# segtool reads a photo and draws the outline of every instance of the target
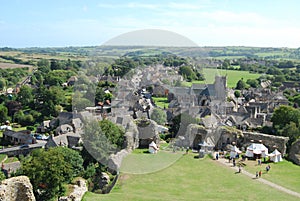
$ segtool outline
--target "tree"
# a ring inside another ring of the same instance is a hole
[[[86,120],[84,123],[84,134],[82,135],[83,139],[84,147],[88,152],[89,153],[85,155],[89,155],[104,165],[108,165],[108,159],[110,155],[111,154],[115,153],[117,149],[117,146],[112,144],[108,138],[107,136],[106,138],[105,132],[102,132],[99,122],[95,120]]]
[[[286,79],[284,75],[276,75],[274,78],[274,82],[277,82],[281,83],[285,81],[286,81]]]
[[[227,59],[225,59],[222,64],[222,68],[224,69],[228,69],[230,66],[230,61]]]
[[[54,198],[63,194],[64,192],[63,184],[71,177],[72,173],[71,165],[65,161],[63,155],[54,153],[52,150],[46,151],[42,149],[32,151],[32,156],[26,160],[22,164],[22,169],[24,174],[29,177],[32,184],[35,195],[38,200],[50,200]]]
[[[82,167],[79,166],[82,161],[82,157],[80,160],[80,155],[76,151],[61,147],[56,148],[52,148],[48,150],[42,149],[38,149],[33,151],[30,156],[25,158],[22,163],[22,171],[25,175],[29,177],[31,182],[33,186],[34,192],[37,200],[51,200],[55,197],[63,195],[64,191],[65,191],[64,184],[71,181],[71,180],[78,172],[82,170]]]
[[[6,179],[6,177],[3,171],[0,171],[0,181],[4,181],[2,180]]]
[[[151,115],[151,119],[155,121],[157,123],[161,125],[164,125],[166,122],[167,115],[166,114],[164,111],[158,108],[154,108],[152,113]]]
[[[55,151],[63,155],[65,161],[66,161],[71,165],[72,169],[72,177],[75,177],[80,174],[83,170],[83,159],[79,153],[79,152],[72,149],[67,148],[63,147],[59,147],[55,148]]]
[[[6,106],[2,104],[0,104],[0,123],[5,122],[7,119],[8,121],[8,110]]]
[[[18,93],[17,100],[21,103],[23,107],[25,106],[29,106],[33,101],[34,96],[33,95],[33,91],[31,87],[24,85],[20,88],[20,92]]]
[[[290,122],[290,123],[286,125],[283,129],[281,134],[284,136],[289,137],[289,145],[291,145],[296,139],[300,137],[300,130],[298,126],[294,122]]]
[[[234,90],[234,94],[236,98],[242,97],[241,96],[241,92],[239,90],[236,90],[235,92]]]
[[[99,122],[100,127],[102,131],[108,139],[110,142],[112,144],[116,146],[118,147],[116,148],[122,148],[124,141],[124,135],[125,133],[123,129],[117,125],[108,120],[103,120]]]
[[[282,105],[278,108],[276,108],[272,116],[271,120],[273,123],[273,127],[277,129],[278,130],[283,128],[291,122],[295,123],[297,126],[298,128],[299,124],[300,116],[300,112],[299,110],[292,107],[290,106]]]
[[[182,66],[179,68],[179,72],[182,76],[190,81],[197,79],[197,77],[195,73],[191,67],[192,66]]]
[[[236,85],[236,89],[241,90],[247,88],[247,85],[243,79],[243,78],[239,80]]]
[[[7,85],[7,82],[4,78],[0,78],[0,91],[4,89]]]
[[[41,72],[46,74],[51,71],[50,66],[50,62],[46,59],[42,59],[37,62],[38,70]]]
[[[94,164],[92,163],[90,163],[87,167],[85,171],[83,172],[82,177],[86,179],[88,179],[94,176],[96,172],[96,169]]]
[[[250,85],[250,87],[254,88],[258,88],[259,87],[259,83],[258,80],[254,79],[248,79],[246,82],[246,84]]]
[[[36,105],[35,103],[36,110],[41,112],[43,116],[47,117],[48,116],[57,116],[57,112],[55,106],[59,105],[64,103],[65,99],[64,91],[63,91],[61,87],[53,86],[48,89],[43,86],[39,86],[41,87],[37,88],[35,93]]]
[[[85,109],[86,107],[94,105],[94,102],[92,102],[88,99],[83,97],[83,94],[78,91],[75,91],[75,92],[72,97],[72,105],[74,110],[81,111]]]
[[[16,112],[22,109],[22,106],[20,102],[16,101],[10,101],[6,103],[6,106],[8,110],[8,114],[9,116],[13,116],[15,113]]]

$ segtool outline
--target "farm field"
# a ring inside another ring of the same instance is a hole
[[[15,64],[11,63],[0,62],[0,68],[3,69],[18,68],[28,68],[29,70],[30,72],[33,67],[32,65],[19,64]]]
[[[205,68],[203,69],[204,77],[207,79],[204,81],[193,81],[193,83],[202,83],[211,84],[214,82],[216,74],[217,75],[227,75],[227,85],[229,88],[233,88],[236,87],[236,83],[242,78],[246,81],[248,79],[256,79],[260,77],[262,75],[260,74],[250,73],[247,71],[229,70],[224,70],[212,68]],[[186,86],[192,86],[192,82],[184,82],[183,85]]]
[[[235,174],[234,170],[230,169],[215,161],[214,161],[207,157],[204,159],[195,159],[193,154],[187,154],[189,155],[184,155],[173,164],[166,168],[156,172],[147,174],[134,174],[122,173],[116,185],[110,194],[106,194],[104,195],[87,192],[83,199],[84,201],[103,200],[111,201],[118,200],[193,200],[295,200],[296,198],[290,195],[280,192],[242,174]],[[146,158],[143,159],[143,154],[140,154],[141,160],[145,160],[144,165],[149,165]],[[293,178],[298,181],[299,179]]]

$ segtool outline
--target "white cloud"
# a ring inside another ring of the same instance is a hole
[[[100,32],[105,33],[106,39],[134,30],[155,28],[173,31],[189,38],[201,46],[242,45],[249,46],[300,47],[300,43],[298,33],[300,33],[300,26],[286,17],[278,20],[264,13],[248,12],[233,12],[226,9],[221,10],[221,8],[208,12],[212,9],[202,9],[211,6],[209,1],[198,1],[198,4],[187,3],[171,2],[158,4],[154,3],[139,3],[135,2],[119,4],[98,4],[98,7],[116,9],[136,9],[136,12],[130,12],[126,15],[121,16],[119,15],[107,16],[96,23],[89,22],[88,24],[92,24],[101,26]],[[143,9],[152,11],[150,15],[142,15]]]

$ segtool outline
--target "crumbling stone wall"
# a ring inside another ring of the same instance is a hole
[[[125,134],[125,138],[124,147],[129,150],[133,150],[139,147],[139,132],[136,124],[132,121],[130,121],[127,125]]]
[[[83,196],[88,190],[86,183],[86,181],[82,178],[77,180],[75,185],[73,185],[74,188],[72,194],[71,192],[69,196],[60,197],[59,200],[60,201],[81,201]]]
[[[258,142],[261,140],[264,145],[266,145],[269,150],[269,152],[271,152],[275,150],[275,146],[282,154],[286,154],[286,143],[288,142],[289,138],[287,137],[270,135],[261,133],[247,132],[243,132],[243,139],[242,144],[250,144],[252,139],[254,142]]]
[[[110,155],[108,162],[108,166],[111,173],[117,173],[119,170],[121,166],[122,162],[122,160],[131,152],[127,151],[129,150],[123,149],[122,150],[118,152],[115,154]]]
[[[159,140],[160,140],[156,122],[152,120],[148,119],[139,119],[134,122],[136,122],[139,135],[139,148],[148,148],[150,143],[153,141],[157,144],[159,144]]]
[[[0,185],[0,200],[3,201],[34,201],[36,200],[33,193],[33,188],[28,177],[26,176],[20,176],[16,177],[13,177],[2,181]]]
[[[177,136],[177,141],[176,139],[175,144],[176,146],[185,147],[189,147],[197,149],[198,144],[202,142],[206,137],[208,133],[208,132],[203,126],[196,124],[190,124],[187,126],[187,130],[184,136]]]
[[[291,160],[298,165],[300,165],[300,139],[297,140],[297,141],[293,143],[290,149],[290,151],[288,157]]]
[[[242,131],[229,127],[222,126],[222,127],[217,128],[214,132],[216,133],[214,134],[220,138],[218,140],[216,137],[215,141],[217,141],[216,145],[216,149],[223,150],[225,149],[228,144],[232,144],[234,141],[238,146],[242,146],[241,141],[243,137]]]

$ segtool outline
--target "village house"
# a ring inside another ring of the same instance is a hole
[[[3,132],[3,136],[4,140],[6,140],[10,142],[15,145],[26,144],[34,144],[36,143],[36,139],[34,137],[31,133],[31,131],[26,130],[15,132],[17,131],[7,130]]]

